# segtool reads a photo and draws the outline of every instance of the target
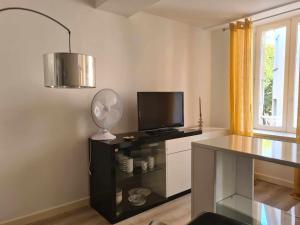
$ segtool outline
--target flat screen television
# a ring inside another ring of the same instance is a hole
[[[138,118],[138,127],[140,131],[153,130],[163,129],[168,128],[172,128],[184,126],[184,92],[137,92]]]

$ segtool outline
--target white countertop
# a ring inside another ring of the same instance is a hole
[[[300,167],[300,146],[299,144],[273,140],[267,139],[250,137],[234,135],[225,136],[211,139],[195,142],[193,142],[192,145],[193,150],[199,150],[199,147],[216,151],[223,151],[241,155],[243,156],[250,157],[262,160],[290,166],[295,167]]]

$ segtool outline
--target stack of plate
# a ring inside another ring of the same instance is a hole
[[[128,160],[129,158],[128,157],[123,155],[121,159],[120,160],[120,169],[125,172],[127,171],[128,164]]]

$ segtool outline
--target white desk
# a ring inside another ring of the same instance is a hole
[[[295,215],[299,215],[295,208],[285,212],[255,201],[253,200],[254,194],[254,159],[262,160],[284,165],[300,168],[300,145],[293,143],[233,135],[221,137],[192,143],[192,218],[204,211],[208,211],[220,213],[251,224],[291,225],[295,225]]]

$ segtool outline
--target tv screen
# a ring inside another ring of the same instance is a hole
[[[166,128],[172,128],[177,127],[184,126],[184,92],[137,92],[138,108],[138,126],[140,131],[147,130],[152,130]]]

